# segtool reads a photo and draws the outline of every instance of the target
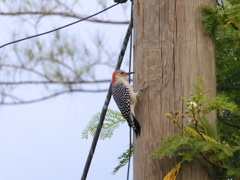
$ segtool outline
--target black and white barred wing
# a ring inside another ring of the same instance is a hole
[[[112,86],[112,91],[113,97],[116,103],[124,118],[130,123],[129,120],[131,112],[130,111],[130,93],[128,88],[125,87],[123,83],[118,83]]]
[[[137,120],[132,113],[130,107],[130,93],[129,88],[127,88],[124,84],[120,82],[121,83],[114,84],[112,87],[112,91],[113,97],[117,105],[120,110],[122,115],[127,121],[129,126],[132,127],[136,134],[136,137],[140,136],[141,130],[140,124],[139,124]]]

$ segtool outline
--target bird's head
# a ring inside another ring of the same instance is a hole
[[[126,79],[129,74],[133,74],[135,72],[129,72],[129,73],[122,70],[115,70],[112,75],[112,83],[114,83],[119,79]]]

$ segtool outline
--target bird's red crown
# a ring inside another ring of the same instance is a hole
[[[116,79],[117,70],[115,70],[112,75],[112,83],[115,83]]]

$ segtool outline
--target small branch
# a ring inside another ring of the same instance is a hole
[[[50,12],[32,11],[28,11],[24,12],[22,11],[18,11],[16,12],[0,12],[0,15],[5,16],[18,16],[31,15],[52,16],[61,16],[74,18],[79,19],[83,19],[86,17],[74,13],[60,12]],[[129,21],[121,21],[107,20],[103,20],[95,18],[92,18],[85,21],[87,21],[97,23],[113,24],[118,25],[122,25],[129,24]]]
[[[197,115],[199,120],[204,128],[205,132],[206,134],[207,132],[206,127],[202,120],[201,115],[200,117],[200,112],[197,112]]]
[[[1,67],[14,68],[12,69],[24,70],[35,74],[43,78],[49,80],[47,81],[51,81],[51,79],[42,73],[35,70],[31,68],[29,68],[23,65],[19,66],[20,65],[8,64],[2,64]]]
[[[196,120],[196,122],[195,127],[197,132],[202,138],[205,142],[207,142],[203,135],[199,132],[197,127],[198,125]],[[216,154],[213,149],[211,149],[211,152],[214,156]],[[220,164],[222,164],[224,163],[220,160],[218,160]],[[202,152],[198,152],[203,156],[201,157],[205,157],[200,153]],[[210,160],[206,159],[204,159],[208,161]]]
[[[41,59],[43,64],[46,62],[53,63],[54,64],[55,63],[63,67],[71,72],[74,72],[73,68],[71,67],[67,64],[62,61],[56,59],[52,60],[51,60],[48,58],[43,58]]]
[[[240,29],[235,23],[231,22],[229,23],[232,27],[232,28],[238,31],[240,31]],[[228,25],[228,20],[227,23]]]
[[[77,81],[51,81],[53,80],[45,81],[27,81],[9,82],[10,81],[6,82],[0,81],[0,85],[34,85],[41,84],[39,85],[44,84],[90,84],[105,83],[109,83],[112,81],[111,80],[106,80],[108,79],[104,80],[97,80],[89,81],[85,80]]]
[[[68,93],[84,92],[85,93],[100,93],[108,91],[107,89],[96,90],[77,89],[73,90],[70,90],[54,93],[50,95],[35,99],[31,100],[27,100],[25,101],[15,97],[15,96],[3,93],[0,94],[8,95],[6,96],[11,98],[14,97],[14,99],[18,99],[19,102],[0,102],[0,105],[19,105],[35,103],[47,100],[52,98],[55,97]]]
[[[235,128],[240,129],[240,126],[226,122],[220,119],[221,122],[227,125]]]
[[[226,170],[227,169],[223,167],[216,164],[215,164],[208,159],[202,154],[204,153],[199,152],[199,153],[205,161],[206,161],[211,165],[215,167],[215,168],[222,169]]]
[[[198,131],[198,126],[197,128],[198,124],[198,121],[196,121],[195,126],[195,128],[197,132],[202,138],[205,142],[206,141],[203,135]]]
[[[1,96],[2,94],[2,99],[6,98],[7,97],[15,100],[16,101],[22,102],[22,100],[16,96],[14,96],[14,95],[3,92],[0,92]],[[2,100],[0,104],[4,101]]]

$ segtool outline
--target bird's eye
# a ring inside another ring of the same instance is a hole
[[[122,76],[124,73],[125,72],[121,72]]]

